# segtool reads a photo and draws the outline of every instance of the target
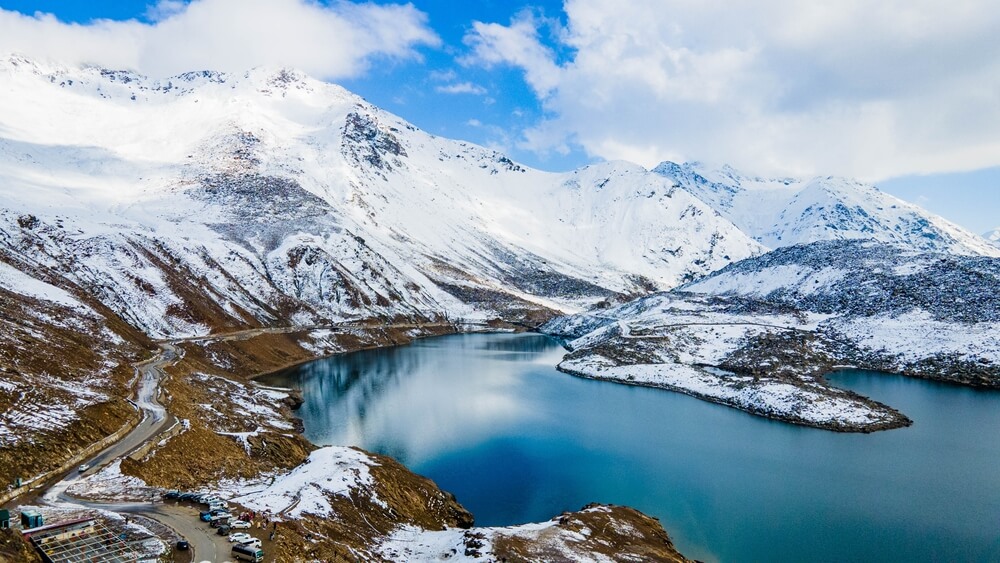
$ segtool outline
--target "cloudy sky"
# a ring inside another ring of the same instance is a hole
[[[1000,224],[1000,40],[1000,13],[993,0],[629,0],[541,0],[530,2],[511,0],[416,0],[408,4],[338,0],[122,0],[56,1],[0,0],[0,50],[71,63],[94,63],[162,77],[199,68],[238,71],[261,65],[288,65],[342,85],[431,132],[496,147],[531,166],[562,171],[594,160],[625,159],[650,167],[663,160],[727,163],[756,174],[843,175],[866,179],[981,233]]]

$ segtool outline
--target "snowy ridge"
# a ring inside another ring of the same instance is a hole
[[[984,243],[981,238],[921,208],[880,191],[874,186],[843,178],[821,177],[806,180],[791,178],[772,179],[747,176],[727,166],[715,171],[699,163],[679,164],[664,161],[653,170],[705,202],[757,241],[772,249],[823,240],[870,239],[909,246],[915,250],[945,252],[968,255],[1000,256],[996,248]]]
[[[702,279],[678,288],[683,291],[716,295],[732,295],[757,298],[772,303],[801,310],[847,317],[886,315],[898,316],[917,310],[927,312],[934,320],[966,322],[1000,322],[1000,305],[994,297],[1000,280],[1000,260],[993,258],[954,255],[939,253],[915,252],[904,246],[879,244],[871,241],[824,241],[806,245],[783,248],[753,259],[730,265]]]

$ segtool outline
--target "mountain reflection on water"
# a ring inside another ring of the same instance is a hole
[[[529,399],[518,392],[532,374],[512,369],[505,362],[538,362],[553,367],[566,351],[548,337],[533,335],[515,340],[484,340],[476,334],[420,341],[412,346],[367,350],[310,363],[267,378],[267,383],[289,385],[302,389],[305,401],[297,414],[306,421],[306,436],[316,443],[360,445],[391,456],[409,466],[464,444],[474,443],[502,428],[529,421],[538,416]]]

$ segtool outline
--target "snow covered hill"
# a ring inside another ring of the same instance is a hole
[[[711,206],[756,240],[771,249],[824,240],[857,239],[872,239],[909,246],[916,250],[973,255],[1000,256],[997,248],[985,243],[980,237],[918,207],[880,191],[874,186],[847,179],[834,177],[819,177],[807,180],[789,178],[773,179],[747,176],[727,166],[715,171],[697,163],[678,164],[666,161],[653,169]]]
[[[572,351],[559,368],[583,376],[668,388],[765,416],[823,428],[869,431],[909,424],[904,416],[889,407],[830,386],[823,376],[837,365],[850,365],[987,388],[1000,388],[1000,303],[994,298],[1000,289],[1000,259],[915,251],[905,246],[852,240],[828,241],[783,248],[729,266],[705,278],[666,293],[652,295],[612,309],[557,319],[544,327],[545,331],[570,337]]]
[[[90,294],[154,338],[206,333],[217,328],[298,323],[367,316],[467,317],[524,316],[534,310],[572,310],[611,296],[671,287],[763,250],[694,196],[636,165],[614,161],[559,175],[528,169],[491,150],[429,135],[340,88],[291,71],[258,69],[239,76],[200,71],[157,82],[122,70],[50,67],[16,56],[0,61],[0,105],[11,110],[0,115],[0,230],[5,253],[44,272],[54,286]]]

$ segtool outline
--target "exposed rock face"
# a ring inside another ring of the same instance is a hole
[[[343,132],[344,143],[342,149],[346,157],[356,165],[361,166],[365,164],[378,171],[391,171],[394,166],[398,167],[404,165],[399,157],[407,156],[406,152],[399,140],[392,131],[381,128],[371,115],[351,111],[346,117]]]
[[[924,311],[935,320],[947,322],[1000,322],[1000,302],[995,298],[1000,278],[1000,261],[996,258],[917,252],[898,245],[888,245],[862,241],[823,241],[812,244],[779,249],[756,258],[731,265],[679,290],[706,294],[750,297],[778,307],[849,317],[868,317],[876,315],[898,316],[916,310]]]

